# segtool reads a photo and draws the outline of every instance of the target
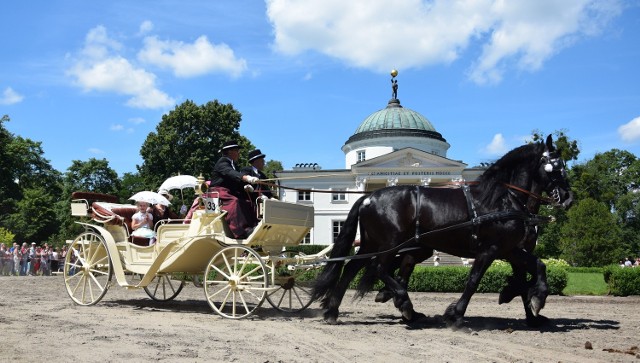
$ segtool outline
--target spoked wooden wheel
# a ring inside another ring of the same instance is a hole
[[[156,301],[168,301],[172,300],[180,293],[183,288],[185,284],[185,280],[180,280],[172,279],[173,275],[158,275],[146,286],[143,288],[149,297]]]
[[[213,310],[223,317],[234,319],[239,319],[250,315],[263,303],[268,285],[267,270],[260,256],[253,249],[240,245],[226,247],[213,256],[206,269],[203,280],[206,299]]]
[[[312,287],[314,279],[307,275],[305,279],[301,279],[305,274],[315,272],[302,269],[289,269],[291,262],[272,260],[270,267],[272,268],[272,274],[274,277],[274,285],[280,288],[269,292],[266,297],[267,301],[275,308],[284,312],[298,312],[307,308],[312,302]],[[283,257],[289,258],[293,258],[299,253],[294,251],[285,251]]]
[[[107,292],[113,273],[112,266],[104,239],[98,233],[92,232],[85,232],[77,237],[72,243],[66,255],[63,272],[66,288],[69,295],[74,302],[80,305],[93,305],[100,301]]]

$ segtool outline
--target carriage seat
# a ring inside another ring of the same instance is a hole
[[[135,236],[131,236],[130,234],[132,230],[132,217],[137,211],[137,207],[134,205],[130,205],[110,203],[100,202],[94,202],[92,205],[92,219],[106,225],[115,225],[124,226],[127,231],[128,238],[131,243],[142,246],[149,246],[149,238]]]

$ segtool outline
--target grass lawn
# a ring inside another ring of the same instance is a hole
[[[606,295],[608,292],[608,287],[604,280],[602,273],[579,273],[569,272],[567,286],[562,292],[563,295]]]

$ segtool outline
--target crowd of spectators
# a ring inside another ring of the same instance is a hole
[[[619,264],[620,264],[621,267],[639,267],[640,265],[640,257],[638,257],[634,259],[632,258],[625,258],[624,260],[620,260]]]
[[[0,275],[7,276],[7,275],[22,276],[37,276],[35,275],[49,276],[53,273],[62,271],[64,261],[67,251],[66,245],[61,248],[49,246],[46,242],[43,246],[39,246],[33,241],[30,246],[26,241],[21,245],[15,243],[9,248],[3,243],[0,244]]]

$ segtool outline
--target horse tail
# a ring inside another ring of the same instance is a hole
[[[363,196],[354,203],[336,240],[331,251],[330,258],[340,258],[348,256],[351,250],[357,231],[359,215],[359,208],[367,196]],[[340,277],[345,261],[329,261],[325,266],[315,282],[312,294],[312,300],[317,300],[327,296],[336,285]]]

